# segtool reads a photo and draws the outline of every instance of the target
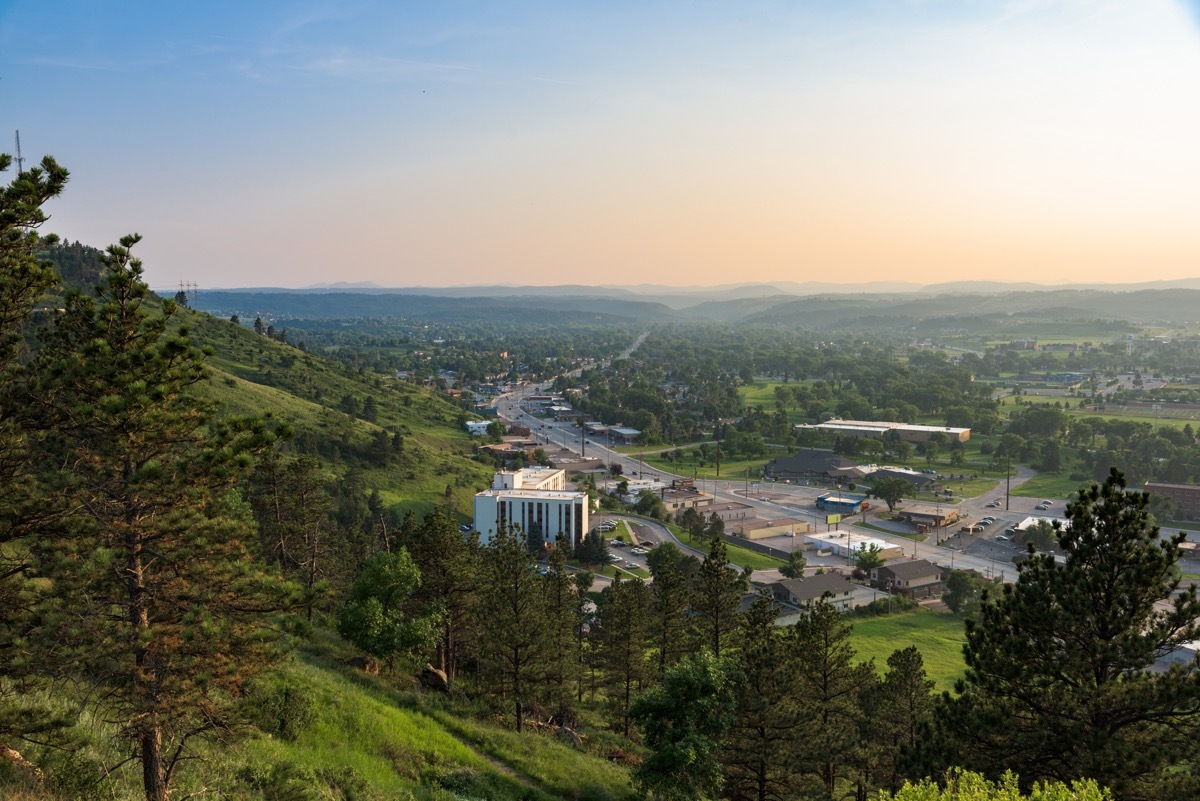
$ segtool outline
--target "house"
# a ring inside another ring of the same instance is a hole
[[[764,468],[764,476],[770,479],[779,480],[798,481],[803,480],[834,481],[845,476],[847,471],[857,466],[858,462],[852,459],[827,452],[810,449],[803,449],[791,456],[778,457],[767,463]]]
[[[870,570],[872,586],[892,592],[897,592],[913,599],[922,599],[940,595],[944,586],[945,573],[940,567],[923,559],[893,560],[882,566]]]
[[[770,584],[768,588],[775,600],[795,606],[801,607],[808,603],[824,598],[839,611],[847,611],[852,608],[854,585],[838,573],[827,572],[822,574],[801,578],[784,580]]]
[[[483,436],[487,435],[489,427],[493,421],[483,420],[478,421],[467,421],[465,425],[467,430],[471,436]]]

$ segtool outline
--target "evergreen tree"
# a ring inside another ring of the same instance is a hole
[[[482,627],[480,639],[480,656],[483,670],[497,682],[500,693],[512,700],[517,732],[523,731],[525,705],[532,697],[545,665],[546,651],[545,632],[546,628],[545,599],[541,577],[537,573],[523,534],[517,529],[510,527],[495,532],[483,551],[483,607],[488,613],[487,625]]]
[[[554,547],[547,556],[547,572],[545,578],[546,605],[548,620],[546,685],[550,701],[556,708],[554,716],[561,725],[574,725],[573,700],[576,696],[581,668],[578,651],[578,640],[582,621],[579,617],[578,586],[567,566],[569,539],[560,533]]]
[[[67,722],[23,694],[23,682],[38,664],[15,645],[26,625],[28,597],[24,580],[31,564],[23,540],[45,522],[63,511],[60,497],[38,495],[35,477],[37,466],[30,457],[24,426],[29,409],[15,399],[17,359],[23,356],[23,330],[35,304],[57,280],[51,265],[36,257],[39,251],[56,243],[56,237],[38,235],[37,228],[47,220],[41,206],[63,191],[68,172],[48,157],[36,168],[23,172],[16,181],[0,189],[0,488],[0,620],[0,751],[9,747],[9,737],[44,736]],[[0,153],[0,171],[8,170],[12,157]]]
[[[261,317],[256,317],[253,326],[254,330],[257,334],[262,335],[265,333],[265,325]]]
[[[687,634],[688,582],[680,567],[682,555],[673,543],[668,542],[660,545],[651,552],[647,559],[652,578],[650,590],[650,636],[660,678],[684,656],[687,646]]]
[[[416,595],[426,615],[440,609],[435,647],[434,665],[453,682],[476,635],[477,619],[483,580],[477,534],[465,535],[458,530],[453,514],[445,506],[433,510],[419,525],[412,514],[407,514],[397,533],[397,541],[406,547],[421,571],[421,585]]]
[[[708,648],[715,657],[720,657],[724,649],[737,630],[741,618],[740,607],[742,597],[747,589],[748,583],[744,575],[729,563],[725,543],[718,538],[711,541],[709,554],[704,560],[693,582],[690,605],[695,615],[694,619],[697,642],[700,647]]]
[[[722,766],[718,759],[720,744],[733,721],[735,700],[733,690],[733,668],[705,651],[691,656],[669,669],[661,685],[646,692],[635,701],[630,713],[651,753],[634,771],[634,784],[655,801],[702,801],[719,797],[722,781]]]
[[[803,701],[797,747],[793,753],[792,768],[815,797],[834,799],[839,782],[849,777],[859,744],[863,713],[861,703],[862,694],[873,685],[876,679],[873,665],[856,663],[854,650],[849,642],[851,627],[834,607],[825,600],[806,605],[806,614],[790,629],[789,646],[796,669],[796,696]]]
[[[270,445],[275,433],[260,421],[214,426],[211,409],[185,394],[207,376],[200,354],[189,342],[185,325],[172,329],[176,305],[169,301],[152,313],[140,263],[129,252],[138,237],[131,235],[109,249],[96,298],[72,295],[47,336],[45,346],[26,371],[26,402],[37,410],[36,456],[42,464],[60,466],[44,475],[45,491],[66,498],[78,512],[40,530],[34,554],[37,572],[53,587],[39,608],[44,626],[37,632],[44,663],[61,675],[96,685],[97,715],[134,743],[147,799],[162,801],[194,737],[229,729],[227,709],[248,678],[271,666],[278,651],[278,630],[270,619],[272,611],[289,602],[287,585],[263,571],[252,557],[253,523],[245,506],[230,489],[252,453]]]
[[[648,605],[649,591],[645,583],[638,579],[623,581],[618,577],[602,591],[598,609],[598,628],[593,632],[599,645],[599,659],[610,701],[624,736],[630,737],[632,723],[629,711],[635,692],[640,689],[647,676],[646,653],[646,622],[645,611]]]
[[[1051,555],[1032,552],[1018,567],[1018,580],[997,599],[984,603],[977,621],[968,621],[964,652],[968,670],[957,698],[943,698],[940,711],[943,739],[956,764],[998,774],[1006,769],[1020,770],[1022,781],[1094,778],[1121,800],[1196,796],[1200,789],[1178,764],[1196,760],[1200,686],[1188,669],[1178,665],[1160,673],[1148,670],[1160,656],[1200,636],[1200,605],[1194,585],[1182,591],[1177,564],[1183,534],[1162,540],[1147,511],[1148,494],[1127,491],[1123,476],[1114,469],[1104,484],[1080,490],[1065,512],[1070,523],[1058,532],[1058,542],[1067,559],[1060,566]]]
[[[876,746],[875,772],[879,783],[892,793],[899,791],[902,778],[900,767],[902,753],[914,753],[919,743],[919,733],[932,722],[934,683],[927,678],[920,651],[914,646],[894,651],[887,659],[888,670],[869,703],[870,719],[868,730]]]
[[[783,630],[775,625],[775,609],[769,595],[762,593],[755,601],[747,614],[735,660],[738,670],[736,688],[736,714],[722,749],[721,761],[724,766],[725,798],[740,801],[766,801],[790,797],[794,779],[789,768],[789,755],[794,748],[801,700],[796,691],[794,666],[790,662],[794,655],[783,642]]]

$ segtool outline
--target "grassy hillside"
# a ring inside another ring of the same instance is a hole
[[[347,666],[343,659],[353,653],[332,635],[318,633],[293,659],[250,689],[247,718],[235,738],[198,745],[196,760],[182,768],[175,794],[183,798],[196,794],[239,801],[351,799],[355,801],[489,799],[500,801],[551,801],[555,799],[623,800],[635,798],[628,766],[611,757],[626,754],[614,746],[615,738],[603,731],[581,731],[581,746],[558,740],[550,730],[518,733],[488,720],[485,709],[468,707],[462,700],[423,689],[407,676],[376,677]],[[77,728],[93,744],[74,755],[42,756],[35,746],[24,749],[28,756],[54,765],[52,786],[20,792],[20,780],[0,769],[0,797],[44,801],[91,798],[131,801],[141,796],[141,776],[135,768],[126,768],[98,787],[90,779],[99,764],[119,761],[102,740],[107,726],[92,721]]]
[[[463,413],[450,399],[423,388],[373,373],[357,372],[313,354],[262,336],[243,326],[186,309],[180,316],[190,327],[195,344],[213,349],[208,362],[214,377],[197,391],[197,395],[220,403],[223,414],[235,415],[271,413],[288,422],[297,430],[297,445],[319,443],[325,448],[366,449],[380,430],[398,431],[404,436],[404,453],[392,464],[383,468],[363,464],[357,477],[367,489],[378,489],[386,505],[413,509],[420,513],[445,500],[444,491],[450,484],[458,509],[470,510],[473,493],[489,484],[491,471],[470,459],[471,441],[460,425]],[[341,410],[341,400],[350,395],[362,404],[372,397],[377,410],[374,423],[352,417]],[[326,458],[330,470],[342,475],[346,470],[345,459]]]

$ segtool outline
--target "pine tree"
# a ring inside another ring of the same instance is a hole
[[[171,330],[177,306],[169,301],[153,312],[140,264],[128,250],[139,238],[131,235],[109,249],[96,298],[72,295],[46,338],[45,346],[26,371],[26,401],[37,412],[36,453],[42,464],[59,466],[44,475],[45,491],[69,500],[75,513],[40,530],[34,553],[37,572],[53,586],[39,609],[44,625],[37,640],[45,664],[59,674],[96,687],[97,714],[134,744],[147,800],[162,801],[193,737],[227,730],[231,722],[227,710],[246,680],[272,665],[280,644],[270,615],[293,599],[283,581],[263,571],[252,555],[253,527],[247,508],[230,489],[254,453],[273,443],[273,431],[261,422],[213,425],[212,409],[187,396],[187,390],[207,378],[201,355],[189,342],[185,325]]]
[[[648,604],[649,591],[645,583],[638,579],[623,581],[618,577],[602,591],[598,609],[598,628],[594,633],[599,645],[599,659],[609,700],[624,736],[630,737],[632,722],[628,712],[634,697],[647,677],[646,652],[646,622],[645,611]]]
[[[517,732],[523,731],[525,705],[532,697],[545,665],[545,633],[547,620],[542,577],[538,575],[523,534],[517,529],[503,528],[493,535],[483,552],[483,607],[488,613],[487,625],[482,627],[480,639],[481,668],[496,680],[501,694],[510,698],[513,705]]]
[[[977,620],[968,622],[964,652],[968,670],[958,698],[944,700],[939,713],[944,743],[957,764],[995,774],[1009,768],[1020,772],[1022,781],[1094,778],[1120,800],[1165,797],[1164,784],[1173,785],[1176,795],[1195,797],[1199,790],[1175,765],[1198,757],[1197,725],[1200,721],[1200,683],[1181,665],[1160,673],[1148,670],[1160,656],[1200,636],[1200,605],[1194,585],[1181,591],[1177,563],[1183,534],[1162,540],[1149,515],[1147,493],[1127,491],[1123,476],[1114,469],[1104,484],[1082,489],[1065,511],[1069,522],[1058,534],[1059,547],[1066,557],[1061,566],[1051,554],[1033,553],[1018,566],[1018,580],[997,599],[984,603]]]
[[[444,506],[431,511],[419,525],[414,516],[407,514],[397,533],[397,542],[405,546],[421,571],[421,585],[416,596],[426,613],[439,609],[434,665],[453,682],[477,633],[477,619],[483,584],[477,535],[459,532],[453,514]]]
[[[652,578],[650,605],[650,636],[660,680],[667,670],[681,660],[687,649],[687,629],[688,587],[687,580],[680,568],[681,553],[674,544],[667,542],[655,548],[647,558]]]
[[[877,782],[890,792],[896,793],[902,784],[901,763],[902,754],[914,752],[919,744],[919,733],[932,721],[934,683],[927,678],[920,652],[914,645],[894,651],[887,659],[888,671],[874,693],[869,705],[870,710],[868,730],[876,749],[874,764]]]
[[[797,774],[824,791],[819,797],[833,798],[839,782],[848,777],[859,744],[862,715],[861,696],[876,680],[873,664],[857,664],[854,650],[849,642],[851,627],[836,609],[825,600],[806,605],[806,613],[790,630],[789,645],[792,661],[796,666],[796,694],[803,702],[797,748],[793,753],[793,768]]]
[[[788,797],[794,780],[789,767],[789,755],[795,747],[800,705],[804,701],[796,693],[794,665],[789,662],[794,656],[784,642],[784,630],[776,626],[774,605],[769,596],[761,593],[748,611],[734,660],[738,669],[736,688],[736,714],[723,745],[721,760],[724,766],[725,788],[724,797],[741,801],[767,801]]]
[[[548,619],[546,684],[549,701],[555,708],[554,718],[562,725],[574,726],[574,704],[581,668],[577,644],[581,622],[578,613],[577,583],[566,565],[570,542],[566,535],[560,534],[547,558],[547,573],[545,577],[546,606]]]
[[[28,597],[24,580],[30,563],[23,539],[62,511],[61,497],[38,495],[35,478],[36,466],[30,456],[23,426],[29,410],[15,399],[17,358],[23,355],[23,330],[36,303],[57,280],[52,266],[36,257],[41,249],[55,245],[56,237],[38,235],[37,228],[47,220],[41,206],[63,191],[68,172],[48,157],[38,167],[21,173],[11,184],[0,189],[0,488],[0,620],[0,749],[9,748],[9,737],[44,736],[68,721],[37,707],[28,697],[22,697],[23,684],[39,661],[15,646],[26,623]],[[0,172],[8,169],[12,157],[0,153]]]
[[[710,649],[714,656],[719,658],[730,639],[735,634],[741,618],[740,607],[742,597],[748,586],[747,578],[728,561],[726,545],[719,537],[711,541],[709,554],[704,560],[692,586],[691,608],[695,613],[695,628],[698,645]]]

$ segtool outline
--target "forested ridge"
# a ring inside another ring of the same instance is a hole
[[[879,667],[854,658],[850,619],[817,601],[792,626],[776,626],[774,604],[731,565],[719,536],[707,542],[702,560],[662,544],[649,557],[653,582],[616,580],[597,590],[591,571],[607,554],[595,539],[579,554],[564,537],[533,548],[520,531],[499,531],[486,543],[463,529],[460,508],[488,476],[461,432],[462,410],[428,390],[331,361],[278,337],[187,309],[186,298],[159,299],[144,284],[136,234],[123,237],[64,286],[49,260],[60,247],[44,228],[42,205],[65,189],[67,171],[47,158],[0,193],[0,675],[0,792],[12,798],[476,798],[843,799],[938,797],[905,782],[932,776],[984,798],[1000,793],[960,767],[1035,794],[1039,784],[1093,780],[1121,799],[1194,799],[1200,686],[1188,667],[1146,672],[1157,657],[1199,636],[1197,594],[1179,582],[1179,538],[1160,538],[1144,494],[1128,492],[1119,472],[1078,494],[1056,536],[1066,561],[1031,552],[1016,583],[985,599],[967,625],[966,676],[953,693],[934,697],[919,651],[899,648]],[[719,375],[696,377],[706,415],[731,402]],[[1095,784],[1067,790],[1055,783],[1052,797],[1099,798]]]

